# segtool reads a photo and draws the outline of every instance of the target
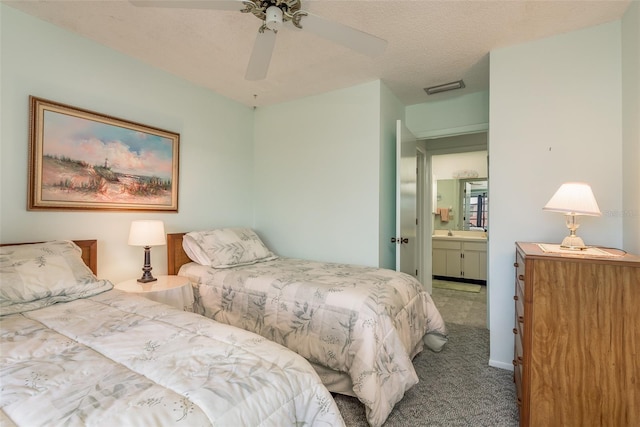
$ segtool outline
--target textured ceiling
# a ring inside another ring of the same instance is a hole
[[[370,58],[301,30],[291,29],[289,22],[279,33],[266,80],[250,82],[243,78],[260,22],[254,15],[231,11],[150,8],[135,7],[126,0],[96,1],[43,0],[3,1],[3,3],[29,14],[62,27],[249,106],[274,104],[374,80],[381,79],[406,106],[488,89],[489,79],[489,51],[499,48],[620,19],[629,5],[629,0],[587,1],[583,0],[555,1],[487,1],[415,0],[411,1],[329,0],[302,0],[302,8],[316,15],[345,24],[387,40],[389,45],[381,56]],[[464,78],[466,89],[427,97],[423,88]]]

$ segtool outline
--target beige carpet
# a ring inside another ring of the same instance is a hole
[[[519,423],[516,391],[512,371],[492,367],[488,365],[489,355],[489,329],[451,323],[447,323],[449,341],[439,354],[426,349],[416,356],[413,362],[420,381],[407,391],[401,401],[397,403],[383,427],[517,427]],[[334,395],[334,399],[343,417],[347,427],[369,427],[366,420],[364,407],[356,398],[343,395]]]
[[[432,284],[434,288],[447,289],[466,292],[479,293],[481,289],[481,285],[463,283],[448,281],[439,280],[435,279],[437,280],[433,280]]]

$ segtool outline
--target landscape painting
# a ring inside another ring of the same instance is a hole
[[[31,96],[30,103],[31,113],[28,210],[59,210],[63,209],[80,210],[124,210],[178,212],[178,172],[179,134],[139,124]]]

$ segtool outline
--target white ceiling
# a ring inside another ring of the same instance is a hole
[[[282,29],[278,34],[269,72],[265,80],[254,82],[244,80],[245,71],[260,22],[254,15],[232,11],[168,9],[135,7],[126,0],[94,1],[90,0],[4,1],[5,4],[74,32],[249,106],[273,104],[381,79],[406,106],[487,89],[489,82],[489,51],[499,48],[620,19],[630,4],[630,0],[587,1],[583,0],[554,1],[424,0],[302,0],[302,8],[316,15],[345,24],[387,40],[389,45],[383,54],[375,58],[367,57],[303,31]],[[466,89],[431,96],[427,96],[423,88],[464,78]]]

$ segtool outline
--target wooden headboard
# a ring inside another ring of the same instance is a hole
[[[91,270],[97,276],[97,240],[93,239],[91,240],[74,240],[74,243],[80,247],[82,251],[82,258],[85,263]],[[11,243],[9,244],[0,244],[0,246],[9,246],[23,244],[30,244],[28,243]],[[41,243],[39,242],[30,242],[33,243]]]
[[[177,275],[178,272],[181,266],[192,261],[187,255],[184,250],[182,244],[183,237],[186,233],[168,233],[167,236],[168,275]]]

